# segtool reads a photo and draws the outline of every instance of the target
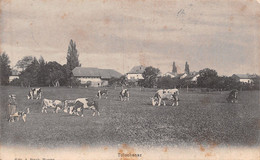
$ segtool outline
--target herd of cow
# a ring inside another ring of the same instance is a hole
[[[93,116],[95,116],[95,114],[100,115],[98,104],[98,102],[94,100],[90,100],[89,98],[78,98],[74,100],[63,100],[65,101],[57,100],[53,100],[44,98],[42,101],[41,105],[42,109],[42,113],[47,113],[47,109],[49,108],[53,109],[53,113],[58,113],[59,110],[63,110],[64,112],[70,114],[74,114],[83,117],[83,110],[85,109],[89,109],[93,111]],[[151,97],[152,103],[153,106],[157,105],[160,106],[162,101],[165,107],[166,103],[164,102],[167,100],[173,101],[172,106],[176,105],[177,107],[179,99],[178,97],[179,93],[179,89],[160,89],[153,95],[155,96]],[[29,112],[29,108],[27,108],[27,112],[18,111],[20,112],[12,111],[16,109],[11,108],[11,112],[9,112],[9,121],[15,121],[15,119],[19,119],[19,117],[22,117],[24,122],[26,116]],[[31,88],[27,96],[28,99],[41,99],[42,97],[42,89],[40,88]],[[119,94],[120,101],[129,101],[130,94],[128,89],[122,89]],[[227,101],[231,103],[237,103],[237,97],[238,91],[236,90],[232,90],[227,98]],[[96,95],[99,99],[101,99],[103,95],[107,100],[108,96],[108,91],[107,89],[103,89],[98,91]],[[9,95],[9,101],[15,101],[15,95],[11,94],[13,95]],[[9,104],[9,109],[11,105],[16,107],[17,106]]]

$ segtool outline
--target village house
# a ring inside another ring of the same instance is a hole
[[[126,77],[128,80],[135,81],[142,79],[144,79],[142,75],[142,74],[145,70],[146,67],[145,67],[141,65],[140,66],[136,66],[131,69],[126,75]]]
[[[238,81],[243,83],[247,83],[252,84],[253,83],[253,79],[257,77],[257,75],[243,74],[233,74],[232,77]]]
[[[172,78],[176,77],[176,73],[168,72],[167,72],[161,76],[165,77],[169,77],[168,76]]]
[[[84,85],[88,86],[88,85],[93,87],[106,86],[108,85],[108,81],[112,78],[119,78],[123,75],[122,74],[112,69],[105,69],[93,68],[81,67],[77,67],[72,70],[73,76],[79,80],[82,85]]]

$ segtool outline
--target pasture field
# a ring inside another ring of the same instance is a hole
[[[144,146],[158,146],[167,145],[172,146],[211,143],[222,145],[247,146],[252,146],[259,145],[260,112],[259,101],[259,91],[245,91],[239,92],[237,104],[231,104],[226,102],[227,92],[219,92],[205,93],[180,91],[180,97],[179,106],[170,106],[169,101],[167,106],[152,106],[150,99],[155,93],[156,89],[145,89],[141,91],[137,88],[130,88],[130,101],[119,102],[119,93],[121,88],[108,88],[109,94],[108,99],[103,98],[99,101],[95,96],[99,88],[43,88],[43,98],[64,100],[85,97],[92,98],[98,101],[101,115],[93,117],[91,110],[84,110],[84,117],[70,115],[61,111],[56,114],[50,111],[46,114],[41,113],[41,100],[26,100],[29,88],[11,87],[1,87],[0,95],[1,127],[1,144],[6,146],[15,145],[50,147],[88,145],[107,145],[128,144]],[[6,116],[7,106],[8,94],[16,94],[18,106],[16,110],[25,110],[29,106],[31,113],[27,117],[27,122],[20,121],[12,123],[7,122]]]

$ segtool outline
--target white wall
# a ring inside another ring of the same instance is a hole
[[[127,79],[144,79],[142,75],[143,74],[127,74],[126,78],[127,76]]]
[[[238,81],[245,83],[251,83],[254,82],[250,79],[241,79]]]
[[[10,82],[17,78],[18,80],[19,78],[19,76],[9,76],[9,82]]]

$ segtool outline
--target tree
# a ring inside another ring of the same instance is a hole
[[[20,75],[22,86],[29,86],[27,87],[34,86],[38,86],[38,82],[39,68],[39,64],[38,60],[34,57],[32,63],[23,71],[22,71]]]
[[[158,68],[154,68],[150,66],[151,67],[146,67],[145,70],[142,75],[143,75],[144,79],[142,83],[142,86],[150,88],[154,87],[156,84],[157,75],[159,74],[160,70]]]
[[[47,85],[46,80],[47,82],[48,72],[46,66],[46,62],[44,60],[42,56],[41,56],[39,60],[39,65],[38,80],[38,85],[41,86],[45,86]]]
[[[4,52],[0,54],[0,84],[3,85],[7,85],[9,82],[9,77],[11,74],[10,62],[8,55]]]
[[[66,70],[67,74],[67,80],[71,86],[72,71],[75,67],[79,67],[80,65],[78,58],[79,56],[77,52],[76,45],[76,43],[71,40],[69,46],[68,45],[67,60]]]
[[[55,62],[48,62],[46,65],[46,70],[48,74],[47,77],[46,85],[47,83],[47,85],[51,85],[57,87],[61,85],[64,85],[66,82],[65,77],[66,79],[66,71],[64,67],[58,63],[54,61]]]
[[[190,73],[189,66],[187,62],[185,64],[185,73],[189,75]]]
[[[172,74],[173,73],[177,73],[177,68],[175,64],[175,62],[173,62]]]
[[[217,86],[218,80],[218,76],[216,71],[208,68],[206,68],[204,69],[199,71],[199,76],[197,80],[198,86],[201,87],[212,88],[216,88]]]
[[[34,58],[31,56],[27,56],[23,57],[23,59],[19,60],[16,64],[15,66],[18,68],[19,68],[23,71],[33,62]]]

